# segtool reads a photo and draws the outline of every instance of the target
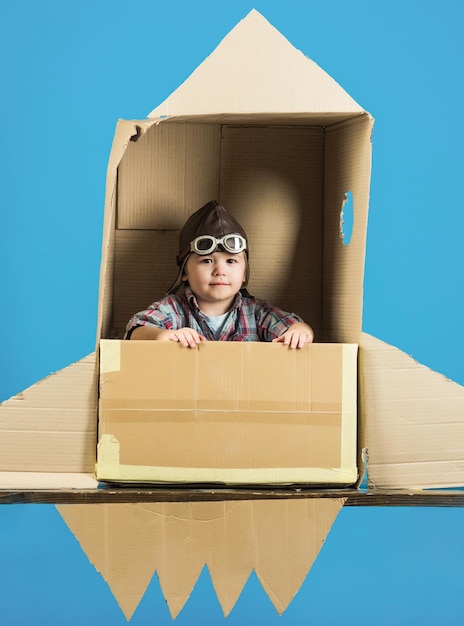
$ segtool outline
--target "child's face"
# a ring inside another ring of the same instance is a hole
[[[184,274],[181,280],[187,280],[192,291],[196,296],[200,309],[205,313],[211,315],[219,315],[226,312],[232,304],[235,296],[243,285],[246,273],[246,262],[245,252],[234,254],[223,252],[215,252],[205,256],[198,255],[194,253],[190,255],[185,266]]]

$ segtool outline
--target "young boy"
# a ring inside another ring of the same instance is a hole
[[[194,348],[202,341],[209,340],[232,341],[265,341],[279,342],[290,348],[300,348],[313,341],[314,332],[298,315],[283,311],[249,295],[245,288],[249,275],[247,236],[240,224],[216,201],[211,201],[189,217],[179,235],[178,276],[165,297],[154,303],[146,310],[135,314],[127,324],[126,339],[170,341],[179,342],[184,346]],[[175,293],[183,282],[185,289],[181,296]]]

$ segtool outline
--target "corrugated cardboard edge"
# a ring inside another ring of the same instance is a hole
[[[344,504],[345,499],[294,499],[290,500],[250,500],[246,501],[136,504],[61,505],[58,510],[93,565],[106,581],[127,619],[131,618],[156,571],[172,617],[178,615],[191,593],[204,566],[208,567],[214,588],[225,615],[229,615],[253,569],[278,613],[283,613],[299,589],[318,554],[335,519]]]
[[[419,363],[402,351],[364,332],[360,341],[360,387],[362,400],[361,409],[361,430],[364,434],[364,445],[368,450],[368,480],[370,488],[435,488],[458,487],[464,485],[464,387]]]
[[[69,483],[70,475],[74,475],[72,483],[79,484],[78,473],[89,474],[94,472],[97,414],[97,373],[95,352],[75,363],[54,373],[4,402],[0,406],[0,485],[12,484],[13,478],[18,482],[21,471],[26,474],[36,472],[38,483],[43,481],[48,473],[57,475],[57,484]],[[25,483],[31,486],[31,478],[25,475]],[[69,478],[58,478],[62,474],[67,474]],[[15,478],[12,473],[19,473]]]

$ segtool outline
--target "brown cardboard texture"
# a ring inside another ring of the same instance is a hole
[[[96,437],[95,418],[97,407],[97,372],[96,355],[94,353],[44,379],[3,403],[0,409],[0,486],[5,487],[14,485],[39,488],[44,485],[76,488],[89,486],[88,475],[94,473]]]
[[[297,50],[255,10],[235,27],[204,62],[148,119],[118,122],[108,165],[96,352],[101,340],[121,340],[128,317],[165,293],[175,274],[174,262],[178,232],[188,215],[211,199],[219,199],[244,227],[250,238],[251,292],[285,309],[299,312],[315,329],[317,342],[360,345],[359,447],[369,448],[369,487],[439,487],[464,485],[463,450],[464,388],[419,364],[397,349],[362,332],[362,292],[371,163],[372,117],[317,65]],[[64,475],[86,476],[95,459],[96,397],[98,372],[93,354],[5,402],[0,408],[0,456],[3,460],[0,485],[23,473],[25,486],[37,487],[45,475],[56,476],[56,485],[62,485]],[[147,525],[138,525],[141,507],[100,506],[61,506],[83,547],[110,582],[114,593],[129,615],[138,600],[127,598],[127,589],[117,570],[126,549],[135,553],[134,570],[145,573],[132,598],[139,598],[153,571],[178,566],[177,555],[167,561],[149,557],[143,546],[159,534]],[[191,543],[192,567],[177,581],[172,571],[162,575],[164,592],[175,614],[188,594],[198,569],[197,543]],[[226,610],[232,605],[249,570],[239,562],[235,579],[225,557],[217,571],[227,590],[219,592]],[[324,537],[336,512],[322,519],[323,501],[317,502],[310,528],[318,537]],[[349,192],[353,198],[354,224],[350,244],[343,240],[343,205]],[[279,541],[273,540],[267,554],[277,570],[292,567],[294,557],[280,551]],[[217,551],[218,540],[212,532],[204,541],[214,555],[235,555],[228,535],[222,536],[223,553]],[[221,513],[207,506],[201,514],[227,525],[229,504],[225,502]],[[278,500],[268,521],[281,517],[293,504]],[[284,608],[292,592],[278,587],[275,602]],[[168,525],[167,506],[159,505],[152,517]],[[120,544],[108,530],[109,517],[126,539]],[[302,516],[295,536],[304,537],[308,530],[309,519]],[[188,519],[195,504],[178,504],[181,519]],[[252,534],[250,555],[264,537]],[[245,522],[243,533],[252,532]]]
[[[205,342],[193,351],[169,342],[102,340],[100,358],[100,398],[97,479],[124,482],[169,482],[253,484],[306,483],[346,485],[357,481],[356,446],[357,416],[356,405],[357,345],[344,344],[315,344],[300,350],[288,350],[278,344],[223,342]]]
[[[464,484],[464,387],[418,363],[403,352],[363,332],[361,339],[360,387],[362,400],[361,427],[368,445],[369,459],[369,488],[385,487],[421,488],[425,486],[454,487]]]
[[[225,615],[230,613],[253,569],[279,614],[284,611],[302,584],[344,502],[341,498],[314,500],[266,500],[226,502],[161,503],[151,504],[64,505],[57,508],[93,564],[108,583],[126,617],[130,620],[155,571],[172,616],[177,616],[187,600],[204,566],[208,567],[214,588]]]

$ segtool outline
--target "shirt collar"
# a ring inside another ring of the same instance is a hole
[[[191,307],[200,310],[195,296],[188,285],[185,288],[184,296],[187,300]]]

